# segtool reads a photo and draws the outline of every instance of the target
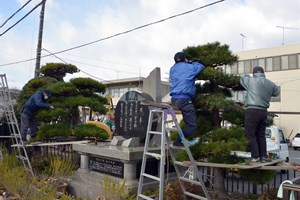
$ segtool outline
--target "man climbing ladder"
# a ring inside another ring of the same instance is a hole
[[[138,190],[137,199],[145,199],[149,200],[154,199],[142,193],[146,190],[146,185],[152,182],[159,182],[159,200],[163,200],[164,185],[165,175],[164,171],[166,162],[166,151],[169,151],[176,173],[181,188],[184,195],[184,200],[187,197],[191,197],[202,200],[210,199],[208,192],[204,185],[197,166],[189,148],[186,140],[184,136],[177,120],[173,109],[170,105],[166,104],[161,104],[150,102],[143,102],[143,104],[156,108],[150,111],[150,112],[146,137],[140,178]],[[176,129],[183,143],[183,147],[177,147],[171,144],[167,132],[167,125],[175,123]],[[147,159],[154,158],[160,160],[159,176],[151,175],[145,172],[147,160]],[[179,148],[182,150],[186,151],[189,159],[187,163],[189,164],[185,164],[176,160],[174,151]],[[151,135],[156,135],[160,136],[161,140],[160,147],[160,153],[157,153],[157,148],[152,148],[149,146],[150,140]],[[190,183],[200,187],[202,190],[202,194],[195,194],[188,191],[186,187],[186,183]],[[186,170],[184,171],[180,171],[184,167],[193,171],[194,175],[194,180],[186,178],[185,174]],[[153,123],[157,123],[158,125],[154,131],[153,129]],[[171,116],[171,120],[167,120],[167,116],[170,114]]]

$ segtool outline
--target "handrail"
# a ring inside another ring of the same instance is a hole
[[[295,192],[300,192],[300,185],[294,184],[297,183],[299,180],[300,182],[300,176],[296,177],[294,179],[290,180],[293,184],[286,183],[282,184],[283,194],[283,199],[290,199],[290,195]]]

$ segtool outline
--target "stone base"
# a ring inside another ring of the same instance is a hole
[[[126,190],[136,192],[138,187],[139,177],[144,148],[143,146],[135,147],[129,147],[113,146],[108,143],[98,143],[97,145],[93,144],[74,144],[72,149],[80,154],[80,167],[74,174],[68,183],[69,184],[67,189],[69,194],[85,198],[94,199],[101,194],[103,187],[103,181],[106,175],[122,184],[124,180],[126,180],[125,185]],[[96,165],[90,162],[98,161],[94,158],[99,158],[100,170],[104,166],[108,166],[112,163],[115,163],[115,169],[122,169],[122,173],[112,174],[114,173],[103,173],[98,170],[93,169]],[[147,159],[146,172],[147,173],[158,177],[159,169],[159,161],[155,159]],[[169,181],[174,174],[167,171],[165,167],[165,179],[167,179],[167,174],[169,174]],[[154,147],[156,148],[151,148],[152,152],[160,153],[160,147]],[[157,186],[157,181],[144,184],[150,187],[153,185]],[[123,173],[123,177],[119,175]]]
[[[73,195],[74,196],[78,196],[83,198],[84,199],[95,199],[102,194],[103,190],[103,181],[105,177],[105,175],[104,174],[96,173],[97,172],[84,173],[76,171],[72,177],[73,178],[69,180],[67,189],[68,193]],[[129,181],[125,181],[125,187],[126,191],[136,191],[138,187],[138,180],[133,181],[133,180]],[[114,177],[111,177],[114,181],[118,181],[120,185],[125,180]]]

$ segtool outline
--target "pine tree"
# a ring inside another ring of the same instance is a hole
[[[38,134],[39,139],[56,136],[70,136],[73,128],[80,124],[79,113],[79,106],[85,106],[91,108],[91,110],[104,114],[106,113],[106,109],[104,105],[107,100],[99,94],[103,93],[107,90],[104,84],[90,78],[72,78],[69,82],[65,82],[63,79],[67,74],[71,74],[79,72],[79,70],[75,65],[60,63],[48,63],[40,68],[40,77],[32,79],[26,83],[21,92],[18,102],[19,109],[21,109],[27,99],[37,91],[47,88],[52,91],[52,97],[47,101],[56,108],[53,110],[47,110],[41,109],[37,112],[36,117],[41,124]],[[97,131],[105,132],[101,129]],[[98,129],[95,125],[95,129]]]
[[[196,160],[207,160],[208,162],[221,163],[234,163],[239,162],[238,158],[230,155],[230,151],[235,150],[241,150],[245,151],[248,143],[245,137],[243,130],[240,126],[243,122],[244,113],[243,108],[238,105],[231,99],[233,90],[239,90],[239,76],[225,73],[224,67],[232,65],[238,60],[238,57],[232,54],[228,45],[222,45],[218,42],[214,42],[203,45],[186,47],[183,51],[186,55],[188,60],[197,61],[203,64],[206,68],[196,77],[197,83],[198,81],[196,96],[194,100],[194,104],[197,110],[197,120],[198,126],[197,130],[194,134],[194,137],[200,137],[199,143],[191,147],[191,150]],[[219,168],[215,168],[214,172],[215,178],[214,189],[218,192],[225,192],[224,179],[224,169]],[[234,126],[229,128],[222,126],[222,121],[230,122]]]

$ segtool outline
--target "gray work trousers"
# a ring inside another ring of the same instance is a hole
[[[24,140],[25,139],[27,134],[30,134],[31,136],[35,136],[37,131],[38,126],[38,122],[35,117],[31,117],[27,114],[25,113],[21,113],[21,129],[20,127],[21,136]]]

